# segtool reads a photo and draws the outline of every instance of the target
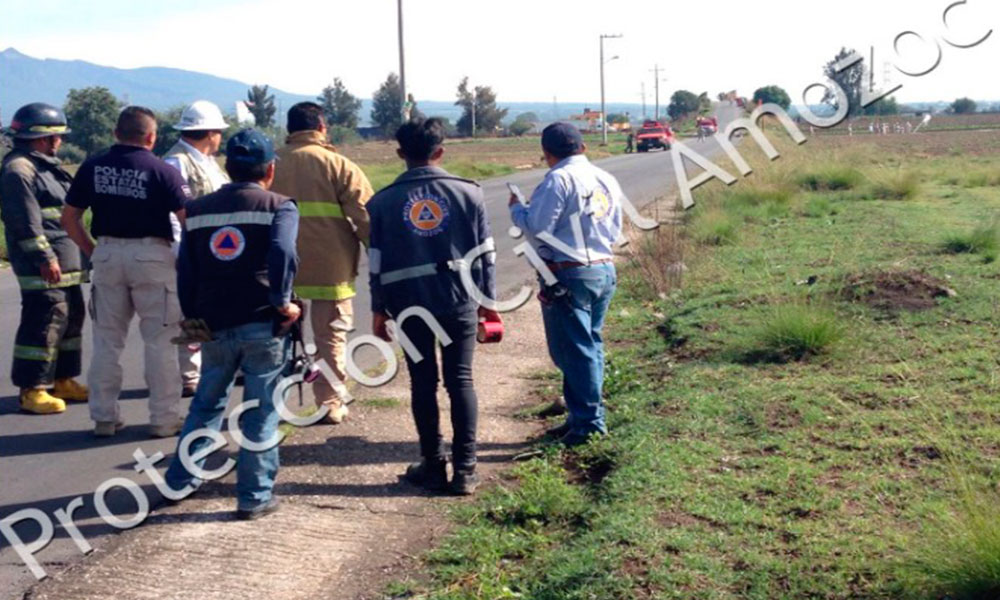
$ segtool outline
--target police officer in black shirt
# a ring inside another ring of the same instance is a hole
[[[172,437],[181,427],[179,408],[182,386],[175,347],[170,340],[178,335],[181,316],[177,293],[175,258],[170,245],[174,237],[169,214],[174,213],[183,221],[185,203],[191,194],[179,172],[152,154],[157,130],[154,113],[145,107],[129,106],[120,113],[115,132],[118,143],[106,153],[86,161],[79,170],[68,195],[62,221],[66,230],[93,263],[93,288],[94,352],[88,376],[91,415],[95,423],[95,436],[112,437],[120,427],[118,400],[123,380],[120,359],[133,315],[138,314],[145,347],[145,375],[150,394],[150,428],[153,437]],[[87,234],[81,220],[86,209],[93,211],[91,231],[97,245]]]

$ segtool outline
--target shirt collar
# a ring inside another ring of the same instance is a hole
[[[556,164],[552,169],[553,170],[559,169],[564,167],[576,164],[584,164],[589,162],[585,154],[576,154],[563,159]]]
[[[265,190],[265,188],[257,182],[231,182],[226,184],[222,187],[227,188],[256,188],[261,190]]]

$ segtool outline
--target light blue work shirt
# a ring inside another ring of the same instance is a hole
[[[625,196],[617,180],[610,174],[592,164],[582,153],[564,159],[551,168],[542,182],[534,191],[528,206],[518,203],[511,205],[511,216],[513,223],[527,234],[531,244],[542,259],[551,262],[573,261],[587,264],[597,261],[613,258],[613,246],[619,240],[622,230],[622,206]]]

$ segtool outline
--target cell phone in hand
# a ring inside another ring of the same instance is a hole
[[[521,204],[526,206],[528,203],[525,197],[517,185],[509,182],[505,183],[512,195],[514,195]]]

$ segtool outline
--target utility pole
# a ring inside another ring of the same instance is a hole
[[[399,56],[399,67],[401,102],[401,106],[405,116],[406,106],[408,99],[406,88],[405,67],[404,40],[403,9],[403,0],[397,0],[398,16],[398,34]]]
[[[642,82],[641,85],[642,109],[642,113],[644,121],[647,117],[646,95],[645,82]]]
[[[476,136],[476,105],[477,95],[474,85],[471,94],[472,94],[471,101],[471,135],[474,139]]]
[[[655,100],[655,120],[659,121],[659,114],[660,102],[659,97],[660,69],[657,63],[652,71],[654,74]]]
[[[624,37],[620,34],[611,35],[605,34],[600,34],[600,82],[601,104],[602,134],[602,145],[606,146],[608,142],[606,105],[605,104],[605,82],[604,67],[606,63],[619,58],[616,56],[607,61],[604,58],[604,39],[614,39]]]

